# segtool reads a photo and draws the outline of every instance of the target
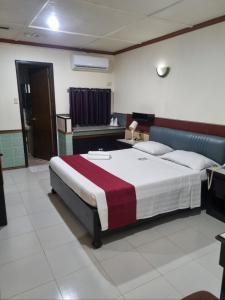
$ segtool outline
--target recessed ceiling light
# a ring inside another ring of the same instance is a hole
[[[56,31],[59,29],[59,22],[57,18],[53,13],[48,19],[47,22],[48,25],[51,30]]]

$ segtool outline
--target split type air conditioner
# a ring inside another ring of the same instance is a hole
[[[108,72],[110,63],[109,62],[109,58],[105,57],[98,56],[84,55],[76,54],[72,56],[71,60],[72,68],[73,70],[86,71],[106,72]]]

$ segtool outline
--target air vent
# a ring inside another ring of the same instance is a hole
[[[32,32],[34,33],[31,32],[25,32],[24,35],[25,37],[30,38],[37,38],[41,36],[37,33]]]
[[[6,26],[1,26],[0,24],[0,30],[10,30],[10,27]]]

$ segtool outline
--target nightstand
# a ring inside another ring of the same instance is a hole
[[[136,140],[134,141],[126,139],[117,139],[118,150],[124,149],[128,149],[133,147],[136,143],[141,142],[143,142],[143,140]]]
[[[1,157],[2,159],[2,154],[0,154],[0,226],[4,226],[7,225],[7,221],[6,208],[5,203],[4,190],[3,181],[2,166]]]
[[[209,190],[208,191],[207,199],[206,204],[206,213],[224,222],[225,222],[225,169],[218,169],[216,170],[212,168],[208,168],[210,169],[207,169],[207,175],[209,179],[209,183],[211,181],[211,185]],[[213,176],[211,180],[211,175]],[[213,175],[212,174],[213,171]]]

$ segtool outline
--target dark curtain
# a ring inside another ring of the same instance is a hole
[[[98,125],[105,125],[109,124],[111,115],[111,89],[98,89],[76,88],[69,88],[70,108],[70,114],[72,122],[72,126],[74,127],[77,125],[83,126]]]

